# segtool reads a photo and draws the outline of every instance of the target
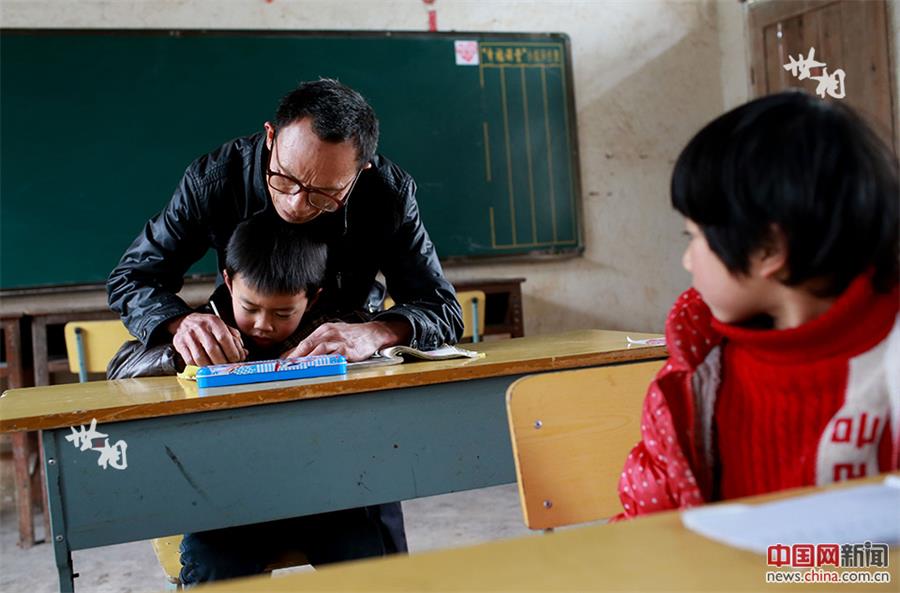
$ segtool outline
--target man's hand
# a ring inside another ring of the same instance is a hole
[[[408,342],[412,329],[407,321],[385,321],[376,321],[358,324],[338,323],[328,323],[319,327],[292,350],[282,356],[287,357],[328,354],[342,354],[351,362],[364,360],[370,357],[379,349]]]
[[[166,327],[173,335],[173,345],[186,364],[198,366],[238,362],[243,361],[247,355],[238,330],[230,327],[214,315],[199,313],[192,313],[169,322]]]

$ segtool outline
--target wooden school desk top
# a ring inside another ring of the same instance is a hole
[[[466,348],[485,353],[484,358],[413,363],[354,371],[342,376],[235,387],[228,395],[200,397],[195,382],[166,377],[104,381],[9,390],[0,397],[0,432],[59,428],[88,423],[95,418],[99,423],[241,407],[294,400],[316,398],[519,374],[612,364],[665,357],[665,347],[628,347],[626,335],[636,339],[660,336],[653,334],[597,330],[583,330],[571,332],[468,344]]]
[[[891,547],[887,570],[891,575],[891,584],[819,583],[806,585],[766,584],[765,573],[769,569],[765,556],[718,543],[684,527],[678,510],[607,525],[594,525],[467,547],[402,556],[353,562],[275,577],[261,576],[207,585],[201,589],[210,593],[265,591],[272,593],[294,591],[379,593],[384,592],[526,592],[651,591],[843,591],[897,591],[900,548]],[[739,501],[757,503],[815,492],[823,488],[803,488]],[[840,488],[884,480],[884,475],[830,486],[824,489]]]

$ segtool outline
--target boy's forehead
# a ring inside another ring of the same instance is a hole
[[[235,274],[232,283],[235,298],[242,301],[254,304],[261,307],[276,309],[281,308],[290,308],[306,300],[306,296],[305,291],[301,291],[295,294],[271,293],[262,291],[256,286],[249,282],[244,281],[241,274]]]

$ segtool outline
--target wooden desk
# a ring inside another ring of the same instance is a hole
[[[81,321],[117,318],[119,316],[108,309],[106,287],[82,287],[77,290],[59,288],[0,295],[0,315],[6,328],[6,320],[22,320],[24,329],[31,332],[34,378],[22,383],[10,383],[10,387],[20,387],[27,384],[39,386],[51,384],[52,373],[67,372],[69,368],[65,353],[52,353],[48,346],[48,329],[74,321]],[[521,285],[525,278],[470,280],[453,282],[457,290],[481,290],[486,294],[485,317],[485,335],[498,335],[514,337],[524,337]],[[188,282],[178,295],[194,307],[205,302],[214,289],[214,282],[210,280]],[[15,370],[11,367],[7,367],[11,373]],[[4,372],[0,366],[0,375]]]
[[[43,477],[40,462],[40,445],[36,433],[20,433],[11,434],[14,472],[14,486],[18,519],[19,545],[24,548],[28,548],[36,544],[34,522],[36,508],[43,508],[45,533],[50,534],[50,523]],[[9,388],[21,388],[31,384],[31,379],[27,365],[27,357],[23,351],[22,337],[24,318],[19,315],[5,315],[0,318],[6,356],[2,369],[2,376],[6,377]]]
[[[30,333],[33,376],[26,383],[30,385],[49,385],[52,372],[69,371],[65,352],[57,353],[55,358],[48,348],[48,327],[59,325],[75,320],[87,320],[111,318],[115,316],[107,307],[105,289],[101,288],[91,288],[78,290],[45,289],[41,291],[4,294],[0,302],[0,315],[15,315],[22,318],[24,330]]]
[[[203,586],[204,593],[313,591],[320,592],[484,592],[692,591],[731,591],[798,590],[797,586],[766,584],[765,573],[768,569],[765,556],[722,545],[686,529],[677,510],[611,525],[596,525],[469,547],[407,556],[351,562],[310,572],[295,573],[274,578],[262,576]],[[897,591],[900,548],[890,550],[888,569],[892,583],[874,585],[842,584],[816,584],[799,587],[806,591]],[[775,495],[742,500],[755,503],[809,492],[816,489],[801,489]]]
[[[26,386],[30,383],[26,378],[26,359],[23,355],[22,346],[22,329],[23,317],[19,315],[2,315],[0,319],[0,330],[3,334],[5,353],[5,359],[0,366],[0,376],[6,377],[10,388],[18,388]]]
[[[3,293],[0,302],[0,316],[16,316],[24,319],[26,328],[31,333],[34,373],[34,386],[50,385],[52,373],[69,370],[65,352],[51,353],[48,348],[48,327],[61,326],[71,321],[79,321],[117,318],[119,316],[108,309],[106,288],[102,286],[74,288],[48,288],[31,291],[10,291]],[[190,281],[178,295],[193,306],[204,302],[213,291],[213,283],[209,281],[200,282]]]
[[[264,385],[247,386],[232,395],[199,397],[195,384],[168,378],[136,379],[11,390],[0,398],[0,431],[43,430],[56,559],[62,591],[73,590],[71,550],[375,504],[515,482],[515,475],[505,409],[506,387],[524,374],[664,357],[664,348],[626,348],[625,332],[581,331],[562,334],[479,343],[485,358],[411,364],[356,371],[342,378],[308,379],[268,388]],[[127,441],[127,470],[100,469],[95,451],[80,451],[66,440],[72,426],[88,425],[94,417],[111,442]]]
[[[69,371],[68,361],[64,353],[51,353],[48,344],[48,328],[79,320],[110,319],[118,316],[107,309],[105,287],[88,287],[77,289],[40,289],[33,291],[2,291],[0,302],[0,315],[7,355],[6,365],[0,371],[8,377],[8,384],[11,389],[34,385],[49,385],[54,372]],[[46,507],[47,499],[43,468],[40,461],[43,457],[38,434],[17,433],[11,436],[15,471],[14,475],[19,523],[19,544],[26,548],[35,544],[33,507],[40,504],[44,509],[45,533],[50,534],[49,514]],[[211,283],[191,283],[179,294],[189,303],[202,303],[211,291]],[[31,337],[31,357],[23,350],[22,335]]]

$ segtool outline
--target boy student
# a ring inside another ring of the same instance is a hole
[[[377,153],[379,122],[373,109],[358,92],[332,79],[303,82],[282,98],[272,119],[259,133],[230,141],[190,164],[169,202],[158,215],[149,220],[111,273],[107,285],[110,308],[120,313],[131,333],[146,345],[170,339],[186,363],[199,365],[239,361],[245,356],[220,318],[192,310],[177,296],[188,268],[210,249],[216,250],[220,269],[224,261],[224,249],[238,223],[262,212],[302,228],[307,235],[319,237],[328,244],[329,253],[321,295],[307,316],[343,320],[373,304],[369,295],[378,292],[377,273],[382,272],[389,291],[398,304],[387,311],[372,314],[354,323],[330,322],[319,326],[285,356],[338,353],[353,361],[364,360],[381,348],[402,344],[426,350],[457,341],[463,330],[462,313],[452,285],[444,277],[437,253],[419,214],[415,180],[397,164]],[[318,559],[338,560],[406,551],[401,505],[396,502],[351,511],[364,514],[362,520],[378,524],[384,535],[380,542],[362,538],[358,546],[333,545]],[[191,571],[195,583],[228,571]],[[316,541],[346,541],[339,529]]]
[[[805,93],[795,92],[759,98],[716,119],[692,138],[676,163],[671,186],[673,206],[685,216],[689,241],[682,263],[692,277],[694,286],[678,298],[665,323],[670,358],[649,388],[642,417],[642,440],[629,454],[618,485],[624,512],[619,518],[809,485],[820,485],[897,469],[900,452],[900,326],[898,322],[898,162],[859,117],[842,105],[825,103]]]
[[[225,251],[224,283],[210,298],[230,333],[219,340],[230,340],[246,361],[276,358],[304,338],[321,322],[305,314],[320,294],[320,285],[325,274],[327,251],[326,244],[308,238],[303,227],[290,224],[271,214],[264,213],[237,224]],[[186,585],[258,574],[289,550],[301,550],[313,565],[406,551],[406,540],[398,504],[386,504],[230,528],[186,534],[181,543],[181,582]],[[112,379],[174,373],[185,365],[171,343],[147,347],[135,340],[123,347],[109,366],[108,377]],[[209,304],[200,310],[212,310]]]
[[[226,248],[224,282],[213,294],[209,303],[197,310],[218,315],[227,326],[228,333],[222,340],[231,340],[235,349],[242,353],[242,360],[263,360],[277,358],[284,352],[294,347],[313,330],[312,324],[303,314],[317,298],[325,271],[327,252],[326,244],[307,238],[301,229],[272,216],[259,215],[238,224]],[[109,379],[172,374],[183,370],[185,363],[171,343],[145,346],[136,340],[125,344],[108,365],[107,374]]]

